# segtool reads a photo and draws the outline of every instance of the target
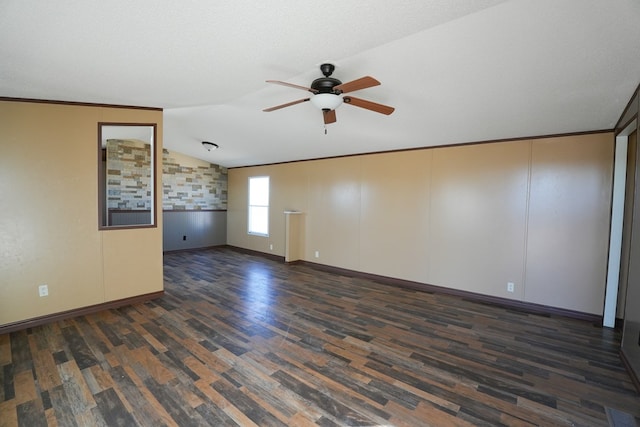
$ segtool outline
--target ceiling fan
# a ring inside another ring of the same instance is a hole
[[[324,76],[316,79],[312,82],[310,87],[302,86],[276,80],[267,80],[267,82],[304,90],[312,93],[312,96],[272,107],[264,109],[265,112],[269,112],[301,103],[309,101],[322,111],[325,125],[336,122],[336,114],[335,109],[343,103],[348,104],[383,114],[388,115],[394,111],[393,107],[380,104],[351,96],[344,96],[344,94],[355,91],[379,85],[381,83],[373,77],[367,76],[345,83],[331,76],[336,67],[330,63],[325,63],[320,65],[320,69]]]

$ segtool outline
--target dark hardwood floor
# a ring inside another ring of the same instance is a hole
[[[154,301],[54,323],[0,336],[0,426],[89,426],[316,425],[325,426],[348,425],[446,426],[453,425],[571,425],[588,426],[609,425],[607,412],[635,421],[640,420],[640,399],[618,357],[619,333],[578,320],[538,315],[477,303],[459,297],[419,292],[315,270],[308,266],[286,264],[222,248],[165,255],[165,296]]]

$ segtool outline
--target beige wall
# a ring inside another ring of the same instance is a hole
[[[98,231],[98,201],[97,165],[98,159],[97,122],[158,123],[158,158],[161,163],[162,143],[162,111],[39,103],[0,101],[0,326],[64,311],[162,290],[162,222],[158,214],[158,228]],[[41,283],[49,286],[49,297],[38,297],[38,287]],[[157,210],[161,211],[161,196],[157,201]],[[157,168],[159,183],[161,168]]]
[[[284,256],[284,210],[304,211],[304,260],[359,271],[593,314],[602,314],[606,273],[614,139],[612,133],[595,134],[367,155],[229,170],[229,202],[227,240],[230,245]],[[247,194],[248,176],[269,175],[271,180],[270,237],[248,236],[247,231]],[[515,283],[515,293],[506,292],[507,282]]]

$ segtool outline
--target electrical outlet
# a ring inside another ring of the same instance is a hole
[[[48,285],[44,284],[42,285],[40,285],[38,289],[39,291],[39,296],[42,297],[48,296]]]
[[[186,241],[187,240],[187,236],[185,235],[183,235],[183,239],[181,240]]]
[[[513,282],[508,282],[507,285],[507,291],[510,292],[514,292],[515,288],[515,286]]]
[[[319,251],[315,251],[315,258],[319,258],[320,254],[319,256]]]
[[[270,250],[273,250],[273,244],[270,244],[269,247]]]

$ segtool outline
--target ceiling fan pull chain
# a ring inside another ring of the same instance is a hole
[[[327,135],[327,127],[325,123],[324,128],[324,134]]]

